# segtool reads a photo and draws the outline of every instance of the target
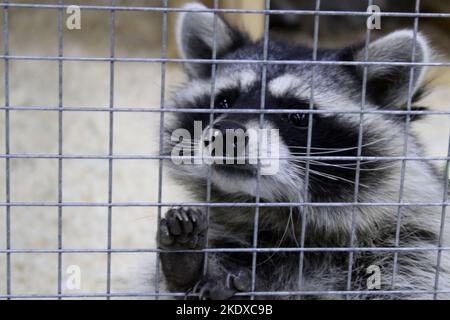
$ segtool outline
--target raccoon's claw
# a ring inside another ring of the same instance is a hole
[[[187,293],[186,297],[194,295],[198,297],[199,300],[227,300],[232,298],[238,292],[247,292],[251,290],[251,277],[249,273],[240,270],[237,274],[227,274],[225,281],[221,281],[216,279],[201,280]]]
[[[247,272],[240,270],[237,275],[231,275],[231,281],[233,286],[237,291],[242,292],[247,292],[251,290],[251,275]]]
[[[206,282],[201,288],[199,292],[199,299],[202,300],[225,300],[229,299],[234,296],[235,292],[232,288],[228,288],[222,284],[215,282]]]
[[[212,280],[200,280],[191,290],[186,293],[186,299],[194,299],[195,296],[200,300],[226,300],[232,298],[236,292],[233,288],[227,287],[223,282]]]
[[[207,228],[207,222],[206,215],[201,210],[188,208],[173,208],[168,211],[164,219],[161,219],[160,228],[159,242],[160,246],[170,249],[177,249],[188,248],[193,249],[201,247],[203,245]]]

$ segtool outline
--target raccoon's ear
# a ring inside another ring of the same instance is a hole
[[[367,69],[367,91],[368,97],[372,102],[381,107],[392,108],[400,108],[405,106],[408,100],[408,96],[411,77],[411,67],[407,66],[384,65],[370,65]],[[431,49],[426,38],[419,32],[415,38],[413,30],[400,30],[392,33],[371,43],[368,49],[368,62],[396,62],[407,63],[411,62],[420,63],[428,63],[431,58]],[[427,68],[423,66],[419,66],[414,68],[412,83],[412,96],[421,88]],[[355,55],[355,60],[360,61],[364,61],[365,51],[363,48]],[[364,67],[358,65],[358,73],[362,78]],[[413,48],[414,41],[416,42],[415,49],[415,55],[413,59]]]
[[[219,58],[226,53],[236,49],[243,44],[247,40],[247,36],[231,26],[218,14],[215,20],[214,13],[208,12],[197,12],[191,11],[189,12],[183,12],[179,15],[177,23],[177,42],[180,55],[184,59],[212,59],[213,55],[214,41],[214,35],[216,38],[216,57]],[[203,63],[186,63],[187,73],[192,77],[210,77],[211,73],[211,64]],[[192,10],[204,10],[208,8],[198,3],[190,3],[183,6],[183,9]],[[216,26],[214,26],[216,19]]]

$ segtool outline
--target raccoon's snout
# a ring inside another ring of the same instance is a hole
[[[212,128],[209,129],[213,131],[211,132],[206,131],[203,141],[204,148],[207,148],[212,142],[215,147],[211,150],[212,156],[224,156],[233,158],[245,156],[245,151],[248,144],[248,138],[245,132],[246,128],[238,122],[229,120],[223,120],[213,124]]]

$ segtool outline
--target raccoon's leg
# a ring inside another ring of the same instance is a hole
[[[196,252],[189,253],[165,252],[160,255],[162,268],[169,291],[192,293],[203,299],[230,299],[237,291],[250,291],[250,271],[235,266],[231,266],[214,254],[208,255],[207,273],[203,276],[204,254]],[[206,232],[208,228],[206,216],[201,210],[190,208],[177,208],[169,210],[161,221],[158,243],[159,248],[165,250],[195,250],[204,249],[206,242]]]
[[[201,210],[193,208],[176,208],[169,210],[161,221],[159,228],[159,232],[158,247],[163,250],[193,250],[204,249],[206,242],[207,220],[205,215]],[[169,253],[160,253],[162,269],[170,291],[178,291],[185,292],[196,284],[202,275],[204,259],[204,254],[196,252],[188,253]]]
[[[208,299],[209,300],[220,300],[233,299],[236,292],[247,292],[251,290],[251,275],[250,271],[245,269],[233,268],[233,271],[222,270],[221,272],[210,272],[198,282],[190,292],[191,294],[195,294],[202,300]]]

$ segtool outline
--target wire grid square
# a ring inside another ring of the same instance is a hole
[[[132,113],[115,113],[114,148],[117,154],[124,154],[140,156],[150,155],[158,153],[158,139],[156,138],[160,128],[149,126],[149,125],[155,117],[155,115],[150,113],[144,113],[134,112]],[[135,164],[137,165],[146,165],[152,167],[151,159],[147,161],[141,161]],[[143,148],[138,147],[139,144],[143,145]],[[130,162],[133,164],[136,162]]]
[[[62,85],[63,97],[63,105],[67,108],[77,108],[88,111],[92,108],[107,108],[109,105],[109,78],[110,66],[108,62],[103,61],[99,62],[95,61],[63,61],[64,68]],[[90,112],[90,117],[107,117],[106,113],[95,114],[98,112]],[[95,91],[88,85],[95,80],[96,86]],[[68,113],[68,116],[74,116]]]
[[[103,159],[99,160],[95,159],[63,159],[62,164],[64,168],[62,176],[62,189],[65,191],[62,196],[62,202],[73,203],[83,202],[86,199],[94,199],[91,195],[95,195],[95,199],[104,203],[108,201],[108,183],[109,169],[108,160]],[[98,173],[95,175],[90,175],[91,170]],[[56,160],[51,160],[55,162],[55,169],[59,167],[56,164]],[[81,172],[87,172],[82,176],[78,175]],[[84,188],[79,188],[80,183]],[[55,170],[55,177],[57,174],[57,170]],[[53,199],[58,199],[56,195]]]
[[[118,11],[120,12],[116,12],[116,30],[115,49],[116,55],[120,57],[137,58],[160,58],[160,50],[155,49],[161,47],[162,43],[160,32],[154,28],[154,24],[162,24],[162,13],[154,12]],[[134,19],[146,22],[132,29],[133,32],[126,28],[128,23]],[[129,52],[128,48],[136,47],[140,48],[134,52]],[[141,66],[148,68],[153,66],[142,64]],[[153,2],[157,7],[160,3],[160,1]],[[152,2],[148,2],[143,5],[152,5]],[[117,76],[117,80],[121,79]]]
[[[64,253],[61,268],[64,272],[72,266],[78,266],[82,271],[83,283],[81,288],[71,288],[64,285],[61,286],[61,294],[65,295],[68,297],[72,297],[76,298],[80,296],[84,296],[90,299],[95,298],[100,298],[105,299],[105,293],[99,293],[98,288],[107,288],[107,274],[105,271],[107,268],[107,255],[104,253],[90,252],[89,254],[82,252],[70,252],[68,253]],[[93,265],[92,260],[99,261]],[[57,256],[55,258],[56,262],[58,262]],[[54,268],[53,270],[58,270],[58,268]]]
[[[11,153],[20,154],[28,153],[39,154],[57,154],[58,150],[58,125],[58,114],[54,112],[32,111],[10,113],[10,134],[14,137],[14,141],[11,144]],[[37,162],[31,163],[29,162],[23,164],[27,167],[37,165],[43,165]],[[20,164],[17,169],[18,173],[21,171]],[[33,123],[29,123],[29,119],[34,119]]]
[[[109,36],[110,32],[110,12],[106,10],[83,10],[81,14],[84,21],[95,21],[97,22],[90,27],[93,29],[88,32],[74,32],[63,25],[63,32],[62,34],[64,46],[64,56],[67,57],[80,57],[79,56],[88,58],[91,57],[108,57],[110,54],[110,40]],[[90,63],[91,68],[95,68],[100,63]],[[71,46],[69,45],[74,43],[78,43],[80,47]],[[75,71],[78,69],[80,72],[85,71],[84,68],[76,68]],[[64,19],[63,23],[66,23],[66,14],[64,11]],[[92,37],[91,32],[95,32],[96,36]],[[58,31],[56,24],[54,29]],[[77,4],[72,2],[69,4]],[[56,12],[59,10],[51,10]],[[56,18],[54,22],[58,22]],[[57,51],[54,55],[58,55]]]
[[[62,285],[62,271],[70,255],[81,254],[83,250],[77,253],[64,250],[63,231],[63,217],[68,211],[86,207],[93,208],[104,208],[106,217],[106,236],[104,236],[105,249],[93,248],[86,248],[86,252],[92,250],[105,259],[106,268],[96,272],[105,272],[105,293],[79,293],[79,297],[113,297],[121,294],[113,293],[111,279],[113,254],[122,252],[114,246],[114,212],[131,207],[140,207],[157,208],[159,219],[164,209],[181,203],[175,201],[163,202],[163,166],[164,159],[157,155],[140,156],[134,155],[121,156],[130,160],[155,160],[159,162],[158,173],[159,192],[156,199],[150,199],[145,203],[127,201],[115,202],[114,193],[118,183],[114,183],[115,169],[120,158],[116,153],[115,142],[120,138],[115,138],[118,112],[132,112],[139,111],[160,112],[160,138],[162,134],[165,112],[169,111],[166,105],[167,97],[166,90],[170,83],[166,80],[166,70],[171,63],[178,64],[185,61],[168,57],[168,12],[172,13],[179,12],[179,9],[167,9],[168,1],[162,1],[161,7],[150,8],[146,7],[126,7],[127,15],[132,15],[135,11],[143,13],[152,12],[162,14],[162,47],[160,56],[141,58],[117,57],[116,26],[119,9],[112,0],[110,5],[102,5],[86,8],[86,12],[92,12],[101,16],[109,39],[109,47],[102,52],[96,52],[91,56],[80,57],[64,51],[64,44],[67,36],[63,29],[63,10],[66,6],[62,0],[59,5],[50,5],[45,8],[58,13],[58,52],[26,57],[21,57],[9,47],[10,29],[10,17],[13,10],[35,10],[44,6],[41,4],[19,5],[3,3],[3,42],[4,85],[5,99],[3,110],[4,115],[5,151],[3,159],[6,174],[4,186],[5,201],[2,207],[5,209],[6,249],[6,276],[6,297],[10,298],[19,295],[27,295],[32,289],[12,293],[11,288],[15,280],[11,273],[14,255],[34,254],[32,249],[27,252],[14,252],[11,242],[13,206],[35,207],[49,207],[56,208],[58,212],[58,249],[47,252],[59,256],[54,270],[58,269],[58,294],[44,293],[43,296],[56,297],[71,297],[71,294],[63,294]],[[40,157],[56,163],[58,193],[43,202],[30,199],[20,199],[20,203],[15,203],[14,186],[20,185],[14,178],[14,163],[20,155],[10,155],[16,151],[11,143],[10,136],[13,131],[12,113],[28,107],[39,111],[46,110],[56,111],[58,115],[58,147],[57,154],[48,152],[39,156],[31,156],[26,161],[37,161]],[[132,106],[117,106],[116,86],[119,80],[117,76],[118,64],[124,62],[159,63],[161,69],[159,110],[153,106],[143,107],[138,110],[127,108]],[[27,104],[15,103],[9,90],[10,82],[15,79],[13,65],[17,63],[25,63],[27,59],[57,64],[58,70],[58,80],[54,79],[48,83],[57,83],[57,101]],[[105,116],[110,125],[107,135],[107,148],[101,148],[101,156],[92,155],[81,149],[71,155],[64,147],[64,126],[71,122],[69,111],[76,112],[83,108],[86,113],[98,112]],[[105,166],[103,181],[108,184],[99,190],[104,196],[104,200],[97,202],[85,202],[74,199],[68,200],[65,195],[73,181],[66,185],[68,179],[64,173],[70,170],[70,162],[77,164],[82,162],[102,162]],[[267,65],[271,63],[282,64],[286,63],[320,65],[346,64],[341,62],[317,62],[318,39],[321,15],[328,13],[312,11],[296,11],[295,14],[306,14],[314,16],[314,30],[313,55],[311,61],[268,61],[269,31],[270,14],[276,13],[267,11],[270,7],[270,0],[265,0],[266,11],[229,9],[228,12],[238,14],[261,13],[265,15],[265,31],[263,41],[263,57],[261,61],[244,61],[248,63],[256,63],[262,66],[262,89],[260,118],[261,124],[264,119]],[[71,71],[70,63],[78,63],[81,67],[72,67],[75,70],[83,70],[89,62],[93,67],[103,63],[104,71],[91,73],[105,75],[109,72],[108,78],[98,79],[104,82],[102,93],[106,95],[94,103],[91,97],[71,103],[65,100],[64,93],[71,90],[64,78],[64,73]],[[255,290],[256,262],[258,247],[258,229],[259,211],[262,205],[258,196],[254,205],[249,205],[255,209],[254,247],[249,252],[253,257],[252,289]],[[162,292],[159,287],[159,268],[158,257],[156,257],[155,267],[156,271],[155,292],[131,293],[125,296],[144,296],[153,297],[178,295]],[[216,60],[216,51],[211,59],[212,67],[212,76],[211,91],[214,92],[216,66],[220,63],[242,63],[242,61],[232,61]],[[409,203],[403,203],[401,190],[404,182],[400,181],[399,202],[383,205],[398,206],[398,229],[401,225],[401,208]],[[294,204],[266,203],[263,206],[302,206],[306,208],[319,205],[326,206],[334,204],[319,204],[306,202]],[[352,259],[354,249],[352,245],[342,253],[350,255],[348,291],[351,283]],[[416,33],[419,27],[417,14],[386,13],[387,16],[402,16],[415,17],[414,29]],[[442,206],[445,216],[447,184],[443,188],[443,201],[424,205]],[[207,209],[216,206],[229,206],[229,204],[206,203],[192,203]],[[312,129],[310,121],[306,161],[310,161],[311,135]],[[315,115],[312,109],[313,104],[314,76],[311,84],[310,120]],[[405,148],[405,155],[396,160],[403,162],[405,168],[409,160],[423,161],[424,159],[409,159]],[[298,249],[301,275],[305,249]],[[411,99],[409,99],[407,115],[406,129],[409,125],[411,110]],[[364,98],[361,104],[361,118],[367,113],[364,107],[365,103]],[[211,190],[211,182],[209,179],[206,192],[209,199]],[[449,67],[448,63],[429,63],[432,65]],[[367,66],[372,64],[365,62],[353,63],[353,65]],[[358,198],[358,181],[355,186],[355,203]],[[370,40],[370,29],[366,36],[366,47]],[[155,248],[145,250],[158,256]],[[448,162],[448,156],[434,159]],[[339,205],[356,207],[354,203],[344,203]],[[416,1],[416,12],[419,13],[420,1]],[[354,12],[342,12],[338,14],[358,15]],[[409,66],[421,65],[415,62],[403,64]],[[320,1],[316,1],[316,11],[320,10]],[[142,251],[130,249],[124,251],[140,253]],[[398,255],[397,251],[393,251],[394,260]],[[218,9],[218,1],[214,1],[214,7]],[[287,12],[279,11],[275,14],[286,14]],[[368,206],[381,204],[358,204]],[[304,229],[300,238],[304,240]],[[212,93],[211,105],[213,105],[214,98]],[[365,75],[363,92],[367,79]],[[442,18],[450,15],[441,14]],[[308,181],[308,164],[306,176]],[[159,142],[160,150],[163,145]],[[364,160],[359,158],[358,163]],[[332,12],[327,14],[337,14]]]
[[[10,170],[10,185],[9,189],[12,202],[41,202],[54,201],[57,197],[57,191],[52,186],[57,185],[58,181],[57,164],[57,160],[53,159],[37,159],[15,158],[9,160]],[[38,184],[42,181],[47,181],[49,184],[41,184],[41,188],[37,189],[33,194],[29,194],[20,186],[25,186],[28,184]],[[53,170],[46,170],[46,168],[53,168]]]
[[[50,208],[36,207],[13,207],[11,210],[11,241],[14,245],[14,248],[21,250],[34,250],[57,249],[58,245],[57,239],[58,229],[58,209],[54,207]],[[34,219],[39,220],[46,226],[46,232],[42,232],[42,230],[38,228],[31,230],[24,224],[20,221],[33,221]],[[20,261],[26,261],[27,254],[23,254]]]
[[[77,141],[78,143],[67,144],[63,145],[63,150],[65,154],[82,156],[83,155],[95,155],[99,154],[104,155],[108,154],[109,145],[107,139],[103,138],[108,136],[109,116],[107,112],[92,112],[83,110],[76,112],[64,112],[64,121],[62,124],[62,134],[65,140],[73,141]],[[84,139],[77,139],[81,132],[83,133]],[[101,165],[101,161],[97,164],[92,164],[97,166]],[[66,91],[66,95],[72,95]],[[102,88],[102,83],[98,85]],[[72,160],[70,159],[62,159],[65,160]]]
[[[9,71],[11,83],[12,86],[20,85],[28,92],[39,92],[51,88],[53,93],[46,96],[25,96],[12,91],[9,92],[10,96],[10,106],[55,106],[58,102],[58,62],[53,61],[15,60],[9,60]],[[24,77],[29,81],[20,83],[16,82]],[[30,69],[36,70],[36,73],[28,73],[29,68]],[[13,119],[11,119],[11,123],[13,123]]]
[[[10,281],[15,294],[27,296],[31,292],[38,295],[54,296],[55,292],[54,288],[57,288],[57,280],[56,278],[49,281],[46,276],[49,270],[58,270],[57,259],[57,254],[53,253],[27,252],[29,253],[19,253],[11,255],[11,269],[16,270],[20,268],[24,268],[24,273],[12,272],[11,275]],[[47,281],[51,282],[47,285]]]
[[[107,219],[108,215],[107,208],[101,207],[66,207],[63,212],[62,223],[63,229],[62,238],[62,242],[66,248],[76,248],[86,250],[93,248],[93,244],[98,244],[98,248],[105,248],[105,244],[98,239],[106,239],[107,235]],[[96,223],[85,223],[81,229],[79,225],[81,221],[93,221]],[[90,256],[85,254],[82,258],[85,259]],[[68,263],[67,266],[72,265]]]
[[[51,44],[58,38],[58,31],[57,27],[58,21],[58,12],[55,10],[50,10],[35,8],[9,8],[8,19],[9,29],[15,31],[9,33],[9,46],[10,54],[15,55],[26,55],[30,54],[40,56],[57,56],[58,52],[58,48]],[[27,42],[25,46],[21,44],[19,37],[22,32],[29,32],[33,29],[34,36],[31,40]],[[42,30],[36,30],[35,26],[41,24],[50,24],[53,28],[48,32],[42,32]],[[20,18],[20,14],[24,13],[27,14],[29,18],[25,20]],[[48,82],[48,84],[53,84],[57,82]]]
[[[143,112],[149,109],[159,109],[161,104],[160,100],[161,98],[159,94],[155,95],[154,92],[160,91],[161,81],[159,75],[161,71],[161,67],[159,63],[153,63],[137,62],[133,63],[125,62],[115,62],[115,73],[116,77],[114,85],[115,107],[121,109],[132,108],[133,112],[125,112],[117,113],[118,117],[122,116],[137,117],[155,117],[155,113],[147,112]],[[153,145],[158,143],[156,138],[160,129],[152,126],[152,135],[147,135],[146,138],[150,137],[155,140],[151,147],[156,149]],[[128,126],[132,131],[134,124],[132,121]],[[137,84],[145,84],[144,90]],[[160,55],[159,50],[152,50],[156,54]],[[155,154],[158,152],[152,150]],[[118,129],[121,129],[120,124]]]
[[[158,190],[158,173],[154,171],[157,166],[156,160],[117,160],[114,162],[113,175],[113,183],[114,187],[113,192],[113,201],[119,203],[134,202],[138,203],[144,199],[149,202],[157,202],[158,198],[156,194],[148,194],[147,190]],[[126,189],[132,186],[137,190],[131,195],[126,192]]]

